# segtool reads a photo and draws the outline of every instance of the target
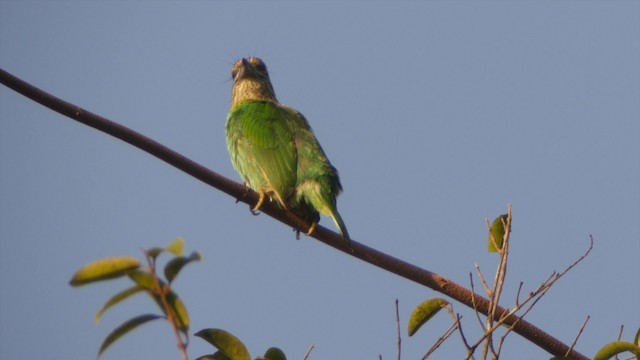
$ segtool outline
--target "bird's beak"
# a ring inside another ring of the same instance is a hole
[[[253,77],[257,76],[257,72],[256,71],[246,58],[242,58],[241,62],[242,66],[239,69],[235,79],[233,80],[237,81],[243,78],[250,77],[254,76]]]

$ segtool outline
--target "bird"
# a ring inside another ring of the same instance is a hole
[[[259,199],[251,212],[257,212],[266,200],[276,202],[282,209],[295,213],[312,224],[306,235],[312,235],[322,214],[331,218],[340,232],[343,239],[350,245],[350,238],[345,224],[337,209],[336,197],[343,191],[337,170],[330,162],[314,134],[306,118],[297,110],[278,102],[265,63],[258,57],[237,59],[232,68],[233,85],[230,108],[225,125],[226,144],[233,166],[247,186],[258,193]]]

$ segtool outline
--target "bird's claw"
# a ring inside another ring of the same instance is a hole
[[[312,234],[315,230],[318,224],[318,222],[314,221],[311,225],[309,229],[306,234],[308,236],[312,235]]]
[[[257,215],[259,214],[258,211],[261,207],[264,202],[266,196],[264,192],[262,191],[258,191],[259,197],[258,201],[254,207],[250,210],[253,215]]]

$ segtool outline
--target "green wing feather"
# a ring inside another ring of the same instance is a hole
[[[318,212],[331,217],[345,239],[349,242],[350,238],[345,224],[337,210],[336,198],[342,190],[337,170],[332,166],[304,116],[294,109],[283,106],[288,115],[286,118],[292,128],[296,130],[294,134],[294,141],[298,158],[296,192],[292,202],[292,209],[307,219],[317,222]]]
[[[298,156],[297,180],[299,184],[307,180],[316,180],[320,181],[323,189],[333,194],[334,199],[342,190],[337,171],[330,163],[324,151],[319,143],[305,117],[294,109],[282,106],[288,113],[287,120],[290,124],[290,127],[296,129],[294,136],[294,141]]]
[[[297,167],[297,154],[294,142],[294,134],[288,123],[284,120],[287,116],[277,104],[267,101],[250,101],[237,105],[229,114],[226,125],[227,137],[227,145],[235,168],[249,187],[257,191],[263,191],[278,200],[286,208],[286,200],[295,190]]]

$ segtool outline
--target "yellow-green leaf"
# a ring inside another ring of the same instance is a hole
[[[640,328],[639,328],[634,338],[634,343],[636,346],[640,346]]]
[[[168,244],[165,248],[168,251],[172,253],[176,256],[183,256],[184,241],[185,240],[181,238],[177,238],[177,239]]]
[[[282,350],[276,347],[272,347],[268,349],[263,357],[264,359],[269,360],[286,360],[286,356]]]
[[[95,318],[97,323],[99,323],[102,315],[110,308],[133,295],[134,295],[144,290],[144,288],[138,286],[134,286],[124,290],[116,294],[109,299],[105,304],[96,314]]]
[[[504,224],[506,223],[508,215],[504,214],[497,217],[493,222],[490,229],[488,240],[488,252],[496,252],[503,247],[503,243],[505,231]]]
[[[152,274],[140,271],[133,271],[128,276],[139,286],[146,290],[152,297],[161,310],[166,315],[168,315],[161,297],[160,289],[163,289],[167,286],[165,282],[155,278]],[[170,308],[168,311],[171,311],[175,319],[179,329],[186,334],[190,322],[187,310],[186,308],[176,293],[169,288],[166,297],[167,302]],[[155,283],[157,280],[160,288],[154,288]]]
[[[450,303],[446,300],[441,298],[434,298],[425,301],[416,307],[413,311],[409,319],[408,326],[408,333],[410,337],[425,323],[437,313],[437,312]]]
[[[153,275],[147,272],[141,271],[135,270],[137,271],[132,271],[128,273],[129,278],[135,283],[139,286],[149,290],[153,289],[156,279]]]
[[[183,333],[187,334],[190,321],[188,313],[186,307],[174,291],[170,291],[167,296],[167,300],[174,316],[175,316],[178,327]]]
[[[190,256],[186,257],[182,256],[176,257],[171,260],[166,264],[164,269],[165,277],[170,284],[175,278],[184,266],[193,261],[198,261],[202,258],[198,252],[192,252]]]
[[[138,260],[132,257],[112,257],[95,261],[86,265],[76,272],[70,281],[70,285],[75,286],[81,286],[93,282],[116,278],[124,275],[131,271],[141,266]]]
[[[250,355],[244,344],[236,337],[230,333],[220,329],[203,329],[196,333],[195,335],[205,340],[214,346],[231,360],[251,360]]]
[[[223,352],[217,351],[216,353],[202,356],[197,358],[196,360],[230,360]]]
[[[156,319],[162,318],[162,316],[151,314],[146,314],[131,319],[125,322],[112,331],[105,339],[102,344],[99,350],[98,355],[99,356],[112,344],[117,340],[132,330],[143,324]]]
[[[640,348],[632,343],[624,341],[616,341],[606,345],[597,352],[593,359],[594,360],[605,360],[613,358],[616,355],[627,351],[632,353],[636,355],[640,353]]]
[[[165,249],[163,248],[158,247],[155,247],[148,249],[146,252],[151,258],[156,259],[159,255],[165,251]]]

